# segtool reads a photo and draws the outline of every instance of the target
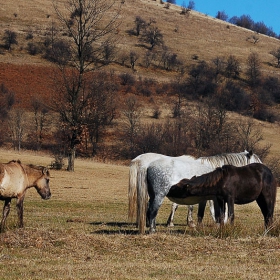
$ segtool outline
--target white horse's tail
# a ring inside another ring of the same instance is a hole
[[[129,178],[128,197],[129,203],[128,214],[128,218],[130,222],[132,222],[136,212],[137,191],[137,179],[139,166],[139,162],[137,161],[133,161],[132,163],[131,161],[129,172]]]
[[[148,193],[147,174],[147,168],[143,168],[138,171],[137,182],[137,220],[139,231],[141,234],[145,233],[146,221],[147,209]]]

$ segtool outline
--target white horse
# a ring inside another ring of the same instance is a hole
[[[131,222],[135,215],[136,209],[135,201],[137,201],[137,190],[138,186],[146,185],[145,181],[146,179],[145,177],[146,171],[151,162],[160,159],[169,159],[167,158],[178,159],[184,161],[195,160],[194,156],[184,155],[176,157],[172,157],[160,154],[154,153],[146,153],[138,156],[132,160],[130,164],[129,175],[129,186],[128,190],[129,202],[129,210],[128,217]],[[178,204],[173,203],[171,213],[169,217],[167,222],[167,226],[174,226],[173,221],[175,212],[178,208]],[[193,205],[188,205],[187,224],[192,226],[194,225],[192,217]],[[210,203],[211,214],[214,220],[215,219],[214,214],[214,205]],[[140,174],[144,174],[144,176],[140,176]],[[137,213],[137,220],[139,215]],[[138,220],[136,222],[138,225]],[[138,205],[137,209],[139,209]]]
[[[243,153],[225,154],[209,157],[203,157],[196,159],[190,156],[187,156],[175,158],[167,157],[165,156],[153,161],[146,165],[142,165],[143,168],[138,169],[137,179],[138,181],[136,189],[137,194],[134,192],[129,192],[129,208],[133,207],[133,198],[135,206],[137,196],[137,220],[140,232],[143,233],[145,226],[145,221],[150,227],[150,232],[155,232],[155,220],[158,210],[171,186],[184,178],[189,178],[207,173],[212,171],[217,167],[227,164],[238,166],[243,166],[255,162],[261,162],[259,158],[251,152],[244,151]],[[199,197],[195,199],[190,199],[186,205],[191,205],[203,202],[205,206],[205,198]],[[148,211],[147,208],[147,203],[148,193],[150,197]]]

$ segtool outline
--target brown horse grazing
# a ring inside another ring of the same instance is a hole
[[[43,199],[49,199],[51,196],[49,185],[49,180],[50,176],[49,172],[46,168],[41,166],[27,165],[21,164],[20,160],[16,161],[13,160],[6,164],[0,164],[0,200],[4,200],[3,216],[0,227],[1,232],[4,230],[7,217],[10,211],[11,199],[13,198],[17,198],[17,202],[16,204],[19,222],[19,227],[23,227],[23,203],[26,192],[28,188],[35,187],[37,191]]]
[[[234,204],[246,204],[254,201],[255,200],[260,208],[264,217],[265,228],[269,227],[272,223],[277,190],[277,184],[270,169],[264,165],[259,163],[254,163],[249,165],[241,167],[237,167],[230,165],[225,165],[212,172],[197,177],[195,176],[190,179],[184,179],[175,185],[172,186],[167,196],[172,201],[179,204],[184,204],[184,200],[190,197],[199,197],[204,196],[210,199],[217,198],[221,211],[220,222],[223,223],[224,209],[225,201],[228,205],[228,217],[232,223],[234,220]]]

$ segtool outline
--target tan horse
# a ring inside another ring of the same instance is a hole
[[[51,196],[49,185],[49,180],[50,176],[49,172],[46,168],[41,166],[27,165],[21,164],[20,160],[16,161],[13,160],[8,163],[4,164],[0,164],[0,200],[4,200],[3,216],[0,227],[1,232],[4,230],[7,217],[10,211],[11,199],[13,198],[17,198],[17,202],[16,204],[19,222],[19,227],[23,227],[23,203],[26,192],[28,188],[35,187],[37,191],[43,199],[49,199]]]

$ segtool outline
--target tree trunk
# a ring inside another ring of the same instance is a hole
[[[76,149],[74,146],[72,149],[71,147],[68,157],[68,164],[67,171],[74,172],[74,167],[75,153]]]

